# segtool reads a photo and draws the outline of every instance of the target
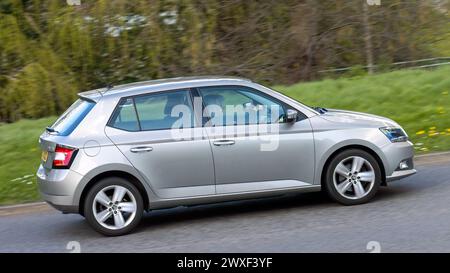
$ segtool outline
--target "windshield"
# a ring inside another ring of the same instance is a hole
[[[300,104],[304,107],[312,111],[312,112],[319,113],[314,107],[312,107],[301,102],[296,99],[293,98],[285,94],[274,89],[269,88],[262,85],[259,85],[266,89],[277,93],[281,96],[285,98],[298,104]]]
[[[93,102],[81,99],[79,99],[73,103],[56,121],[53,125],[49,127],[50,129],[49,131],[57,133],[58,135],[65,136],[69,135],[78,125],[80,123],[93,107],[96,104]]]

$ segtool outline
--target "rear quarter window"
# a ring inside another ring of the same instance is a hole
[[[110,126],[115,128],[124,130],[129,131],[139,131],[140,128],[136,114],[136,111],[134,105],[133,99],[129,98],[125,99],[122,99],[110,120],[109,125]]]
[[[58,135],[62,136],[66,136],[71,134],[75,128],[79,125],[84,118],[91,110],[95,106],[95,102],[90,101],[82,99],[79,99],[73,103],[56,121],[50,128],[56,131]]]

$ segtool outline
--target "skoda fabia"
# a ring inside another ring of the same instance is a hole
[[[373,198],[380,186],[415,173],[413,162],[413,147],[402,127],[392,120],[378,116],[354,112],[321,108],[312,108],[270,89],[246,79],[222,77],[197,77],[149,81],[95,90],[79,94],[79,99],[53,124],[44,131],[39,140],[42,151],[41,164],[37,172],[39,188],[44,200],[63,213],[80,213],[94,229],[105,235],[121,235],[129,232],[138,225],[145,211],[178,206],[186,206],[241,199],[258,198],[297,192],[324,191],[334,200],[345,205],[363,204]]]

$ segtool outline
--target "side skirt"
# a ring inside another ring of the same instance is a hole
[[[152,201],[150,199],[150,210],[157,209],[170,208],[180,206],[188,206],[204,204],[216,203],[239,200],[252,199],[259,198],[270,197],[293,193],[316,192],[321,190],[321,185],[309,185],[307,186],[285,188],[270,190],[255,191],[249,192],[245,192],[222,194],[218,194],[203,196],[199,196],[183,198],[163,199]]]

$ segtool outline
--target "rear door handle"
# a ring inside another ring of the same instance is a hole
[[[140,147],[134,147],[130,149],[131,152],[136,153],[149,152],[153,150],[153,148],[148,146],[142,146]]]
[[[234,145],[235,143],[235,141],[233,140],[216,140],[218,141],[214,141],[213,144],[216,146],[223,146]]]

